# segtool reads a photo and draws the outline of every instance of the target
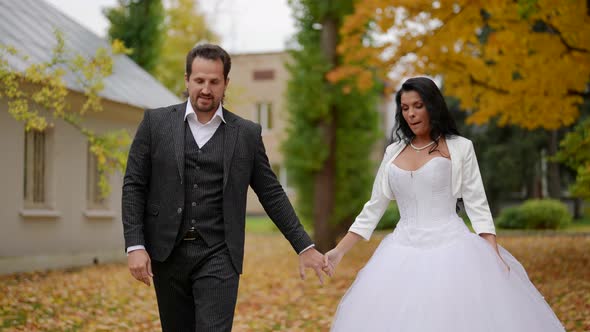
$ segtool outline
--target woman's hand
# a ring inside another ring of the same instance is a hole
[[[494,250],[499,258],[506,268],[508,272],[510,271],[510,267],[504,260],[501,256],[498,247],[496,240],[496,236],[493,234],[483,233],[479,236],[483,238],[483,239],[487,241]]]
[[[336,265],[337,266],[345,254],[339,250],[337,249],[339,248],[335,248],[331,250],[324,254],[324,264],[323,269],[326,273],[330,270],[332,274],[335,272]]]

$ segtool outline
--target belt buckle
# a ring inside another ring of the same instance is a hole
[[[196,239],[196,235],[197,235],[195,228],[192,228],[188,230],[183,239],[185,241],[191,241]]]

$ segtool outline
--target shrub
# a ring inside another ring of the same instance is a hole
[[[395,228],[400,218],[400,214],[398,209],[397,204],[393,203],[388,207],[376,228],[378,230],[389,230]]]
[[[568,210],[566,205],[560,201],[548,199],[536,199],[529,200],[518,206],[506,208],[502,210],[497,221],[498,227],[512,229],[555,229],[564,228],[572,222],[572,217]]]
[[[511,206],[513,207],[504,208],[501,212],[499,216],[496,221],[496,225],[501,228],[508,229],[526,229],[527,227],[526,219],[525,219],[520,206]]]

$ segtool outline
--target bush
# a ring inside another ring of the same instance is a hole
[[[496,221],[497,226],[501,228],[508,229],[523,229],[527,228],[526,221],[522,212],[520,206],[514,206],[512,207],[504,208],[501,212],[499,216]]]
[[[568,210],[566,205],[560,201],[548,199],[537,199],[533,200],[528,200],[519,206],[506,208],[502,210],[497,221],[497,227],[511,229],[557,229],[567,227],[572,221],[572,217]]]
[[[398,209],[397,204],[394,203],[388,207],[376,228],[378,230],[387,230],[394,229],[398,222],[400,218],[400,214]]]

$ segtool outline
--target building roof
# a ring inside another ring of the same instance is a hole
[[[54,31],[57,29],[63,33],[66,49],[88,57],[93,56],[98,48],[110,48],[110,43],[79,24],[43,0],[0,0],[0,44],[12,46],[16,48],[21,55],[26,55],[30,58],[27,63],[20,58],[9,56],[8,63],[15,71],[23,71],[32,63],[45,62],[51,60],[53,50],[57,43]],[[176,103],[180,101],[177,97],[127,56],[117,54],[114,58],[113,74],[105,79],[104,84],[105,88],[101,91],[100,96],[106,99],[142,108],[153,108]],[[64,77],[67,87],[72,90],[83,91],[72,73],[68,73]],[[182,79],[181,72],[178,79]]]

